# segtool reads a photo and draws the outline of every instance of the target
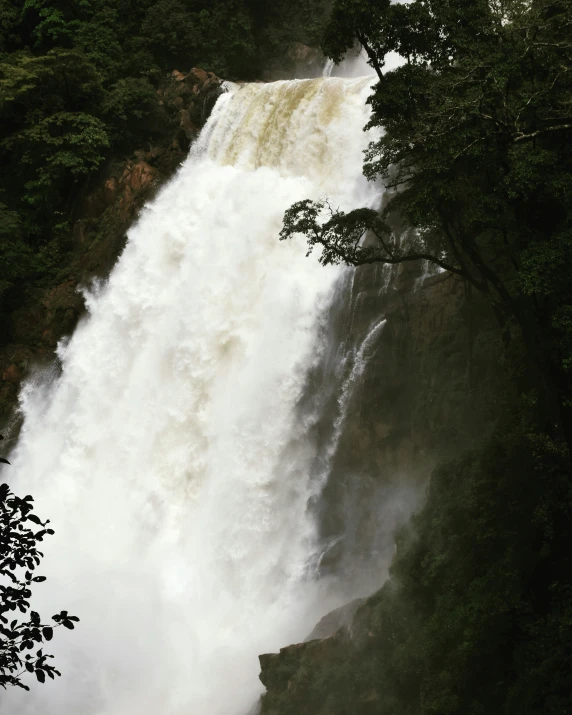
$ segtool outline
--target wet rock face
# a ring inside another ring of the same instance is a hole
[[[331,637],[342,630],[347,630],[351,625],[356,611],[364,604],[366,599],[356,599],[339,608],[335,609],[324,616],[318,623],[309,635],[304,642],[309,642],[313,640],[320,640]]]
[[[162,92],[161,99],[170,115],[178,122],[178,131],[175,140],[183,151],[187,151],[191,143],[197,136],[213,108],[221,91],[222,80],[211,72],[207,72],[199,68],[192,68],[186,76],[175,69],[171,76],[172,80]]]
[[[446,273],[423,277],[422,266],[411,264],[390,273],[379,265],[358,270],[346,286],[334,322],[338,325],[334,339],[339,346],[338,364],[346,362],[341,376],[335,377],[335,370],[317,380],[317,385],[336,382],[322,421],[316,428],[317,439],[329,442],[332,424],[340,417],[342,395],[353,370],[354,374],[342,417],[342,427],[320,499],[313,505],[322,535],[321,575],[337,576],[349,599],[366,595],[381,586],[393,556],[395,532],[421,504],[424,487],[434,466],[440,460],[472,446],[491,429],[495,390],[500,389],[501,337],[490,308],[481,298],[468,294],[464,282]],[[363,369],[354,370],[359,359]]]
[[[71,246],[68,265],[62,266],[60,279],[45,289],[31,289],[24,300],[7,316],[0,335],[0,428],[4,428],[11,418],[21,383],[32,367],[53,360],[55,347],[62,337],[71,334],[84,310],[84,300],[78,288],[96,278],[106,277],[124,246],[127,230],[144,204],[173,173],[185,158],[192,143],[204,125],[221,91],[222,80],[212,74],[194,67],[186,75],[176,69],[158,92],[164,112],[164,125],[157,137],[157,143],[140,148],[128,157],[116,157],[92,180],[79,202],[69,239]]]
[[[501,336],[489,306],[482,299],[467,292],[464,282],[448,274],[426,275],[422,266],[411,264],[390,272],[378,265],[359,269],[341,292],[331,317],[333,341],[341,347],[332,362],[339,365],[343,355],[347,363],[333,390],[322,423],[316,426],[316,440],[329,441],[328,427],[339,414],[339,397],[361,347],[370,339],[361,355],[366,364],[353,385],[325,488],[314,506],[324,549],[319,566],[319,574],[338,580],[340,594],[346,593],[348,601],[378,591],[386,579],[394,552],[396,531],[420,504],[433,467],[440,459],[452,456],[477,443],[494,428],[495,395],[506,387],[507,375],[503,366]],[[323,617],[305,642],[261,657],[261,679],[267,690],[261,701],[261,715],[372,715],[379,712],[381,693],[371,687],[376,681],[366,670],[376,662],[375,633],[378,627],[374,596],[355,600]],[[317,394],[325,383],[335,382],[335,370],[323,367],[323,374],[314,376]],[[375,326],[385,318],[385,325],[376,334]],[[331,692],[331,683],[336,683],[337,694]]]

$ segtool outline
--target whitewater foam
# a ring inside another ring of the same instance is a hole
[[[295,418],[308,372],[326,349],[318,337],[342,269],[307,258],[304,240],[277,241],[283,213],[294,201],[328,194],[342,210],[376,203],[376,191],[361,177],[362,153],[371,137],[362,131],[369,115],[365,102],[372,80],[331,78],[227,87],[187,162],[130,229],[127,246],[106,283],[87,292],[88,314],[69,341],[59,346],[62,374],[29,381],[20,396],[25,426],[12,460],[17,491],[34,494],[39,515],[50,518],[55,529],[42,568],[49,581],[36,589],[34,607],[48,616],[64,607],[82,619],[75,633],[58,632],[52,647],[64,677],[28,694],[9,693],[8,710],[17,715],[243,715],[260,692],[257,655],[303,638],[334,601],[327,584],[310,577],[308,567],[318,552],[316,526],[306,504],[318,486],[308,478],[315,451],[307,423]]]

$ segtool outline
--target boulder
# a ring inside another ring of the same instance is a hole
[[[134,191],[138,191],[151,185],[156,178],[158,173],[156,169],[155,169],[145,161],[140,161],[132,165],[128,174],[127,181],[129,188]]]
[[[192,68],[187,78],[195,84],[200,84],[205,82],[211,77],[216,76],[212,73],[209,73],[202,69],[198,68]]]
[[[182,110],[180,117],[180,126],[186,138],[191,141],[197,136],[200,130],[192,121],[189,115],[189,110]]]
[[[304,641],[307,642],[317,639],[322,639],[331,637],[341,629],[349,627],[358,608],[364,603],[366,599],[356,599],[326,614],[318,623],[310,634]]]

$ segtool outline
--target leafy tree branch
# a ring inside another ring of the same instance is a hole
[[[46,676],[52,679],[62,674],[49,662],[54,656],[44,653],[43,644],[52,640],[54,629],[61,626],[71,630],[79,619],[64,610],[52,617],[53,624],[44,623],[38,612],[31,610],[32,585],[46,580],[45,576],[35,575],[36,568],[40,565],[43,554],[38,547],[45,537],[54,533],[48,525],[50,520],[42,521],[33,511],[33,499],[29,494],[22,499],[13,494],[7,484],[3,482],[0,486],[0,590],[0,687],[14,686],[29,690],[29,686],[21,679],[28,673],[33,674],[40,683],[45,682]]]

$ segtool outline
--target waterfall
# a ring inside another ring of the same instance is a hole
[[[331,59],[327,59],[322,72],[322,76],[326,78],[328,78],[332,76],[333,71],[335,67],[335,62]]]
[[[318,415],[298,416],[308,374],[328,348],[324,324],[343,269],[320,266],[314,256],[306,257],[305,240],[277,241],[283,213],[294,201],[326,195],[343,210],[376,203],[376,190],[361,177],[362,153],[371,137],[363,132],[372,77],[356,79],[325,78],[268,84],[228,85],[187,161],[130,230],[127,245],[107,282],[86,289],[88,313],[71,339],[57,348],[62,374],[41,373],[27,383],[20,398],[24,424],[10,474],[17,492],[34,494],[38,515],[50,519],[56,533],[46,544],[41,572],[49,579],[34,590],[33,607],[47,617],[64,608],[82,619],[74,633],[59,629],[49,649],[64,677],[26,693],[11,692],[4,696],[6,712],[20,715],[245,715],[261,691],[257,656],[304,638],[327,609],[339,605],[327,580],[314,577],[310,565],[320,552],[314,518],[306,505],[320,487],[310,476],[315,450],[310,430]]]

